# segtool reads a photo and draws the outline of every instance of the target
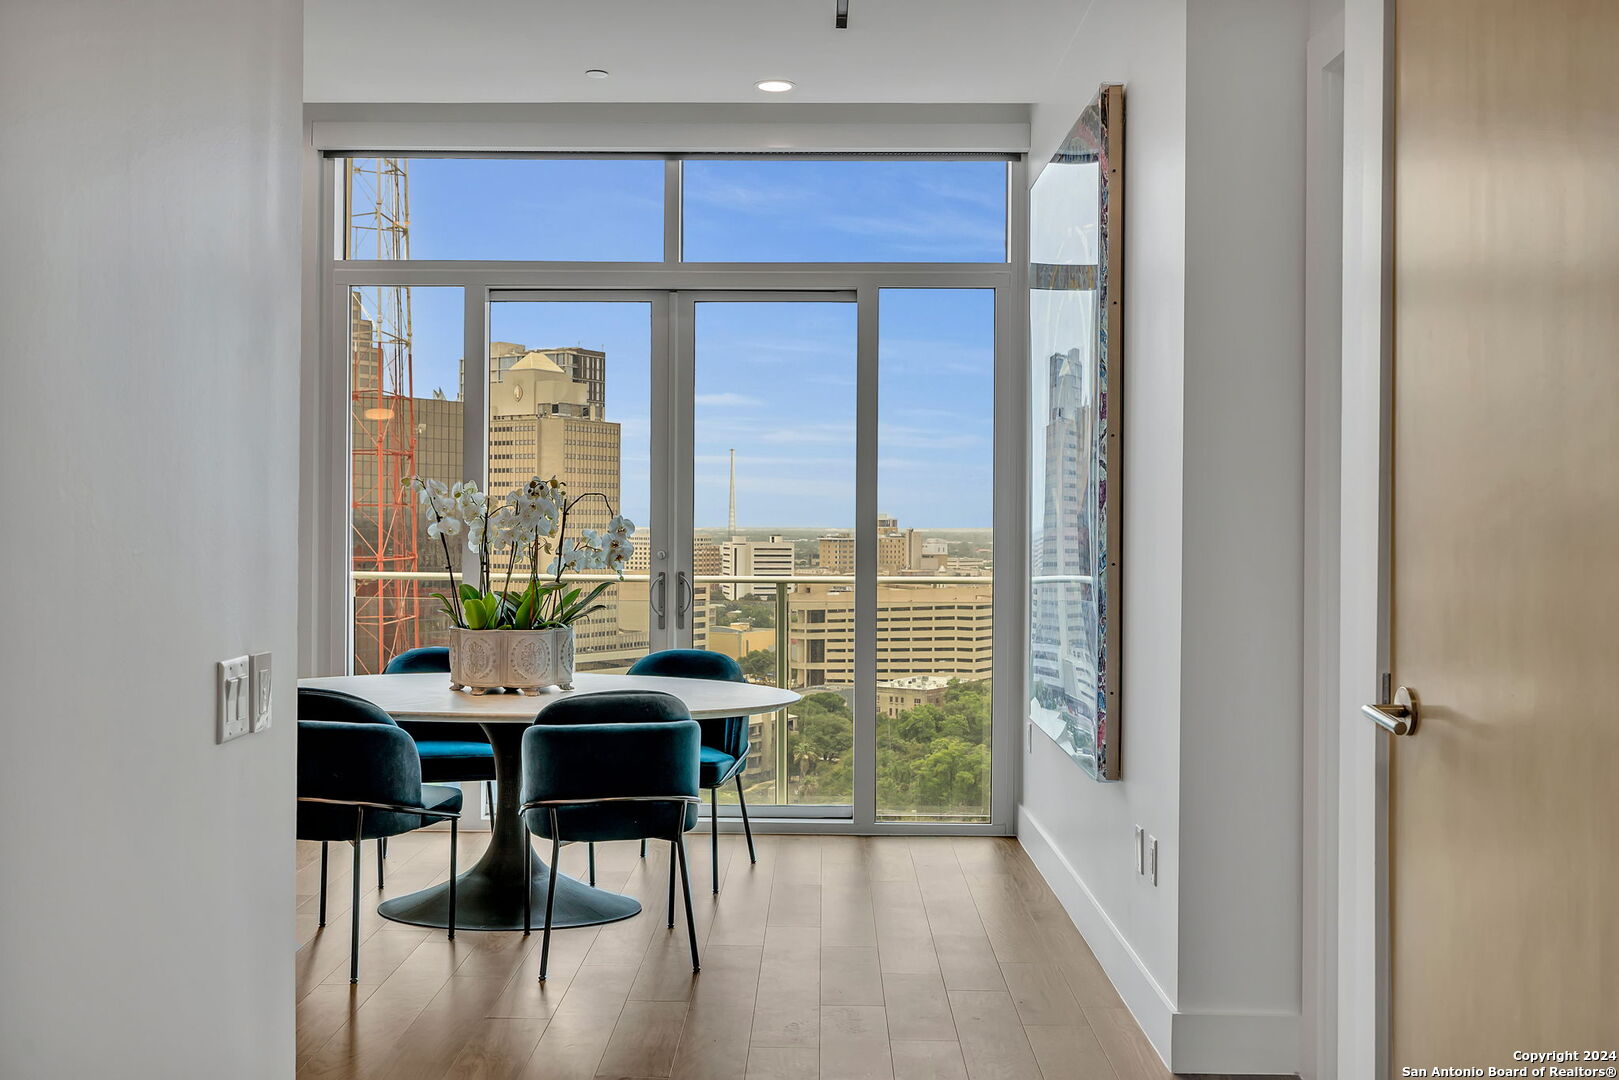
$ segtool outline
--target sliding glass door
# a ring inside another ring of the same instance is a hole
[[[571,497],[592,493],[571,520],[579,528],[602,528],[614,512],[635,521],[634,555],[600,610],[577,627],[579,670],[621,673],[650,650],[693,646],[734,656],[750,681],[790,687],[804,696],[796,707],[751,719],[747,802],[762,817],[969,825],[992,820],[995,516],[996,289],[884,287],[785,291],[517,289],[427,286],[408,289],[350,288],[354,671],[373,671],[409,645],[440,643],[445,627],[427,598],[464,559],[422,539],[397,559],[415,511],[399,499],[398,474],[477,480],[500,496],[536,475],[563,480]],[[402,359],[400,339],[414,341],[415,355]]]
[[[569,499],[577,500],[569,516],[570,536],[583,529],[603,530],[616,512],[637,523],[636,548],[622,580],[602,596],[603,608],[576,626],[576,665],[580,671],[621,672],[650,650],[669,645],[654,611],[652,551],[661,532],[656,527],[668,478],[654,475],[654,438],[662,436],[654,402],[666,390],[653,384],[666,372],[667,298],[664,294],[592,294],[558,293],[495,293],[489,306],[485,412],[487,427],[486,490],[498,496],[517,489],[534,476],[563,480]],[[582,582],[613,575],[575,575]]]
[[[682,553],[692,576],[694,603],[688,630],[693,645],[734,656],[752,681],[790,687],[804,696],[795,708],[751,718],[747,798],[760,814],[849,816],[852,812],[856,758],[853,717],[857,678],[854,607],[857,585],[852,555],[857,521],[856,415],[858,362],[856,296],[852,293],[681,294],[681,355],[690,361],[686,400],[675,410],[686,422],[690,492],[679,500],[689,511],[690,548]]]

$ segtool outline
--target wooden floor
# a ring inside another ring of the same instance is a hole
[[[692,976],[683,922],[667,931],[663,914],[669,846],[655,843],[644,862],[631,844],[598,848],[599,884],[640,897],[648,911],[618,924],[556,932],[548,982],[537,982],[539,934],[461,932],[453,943],[434,932],[387,922],[376,915],[375,858],[368,843],[363,864],[361,983],[348,984],[348,849],[334,848],[328,927],[317,931],[318,844],[300,844],[297,1049],[300,1078],[446,1078],[676,1078],[720,1080],[1133,1080],[1169,1077],[1077,931],[1015,841],[1003,839],[759,837],[759,864],[750,866],[741,837],[721,837],[722,893],[710,895],[708,837],[694,833],[690,846],[702,973]],[[447,876],[447,834],[424,832],[391,840],[386,896],[410,892]],[[583,849],[565,850],[563,869],[582,877]],[[468,833],[462,859],[475,857],[488,834]]]

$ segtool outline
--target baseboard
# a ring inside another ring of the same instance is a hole
[[[1224,1078],[1240,1074],[1246,1076],[1295,1077],[1299,1058],[1298,1040],[1300,1020],[1299,1014],[1180,1012],[1174,1017],[1172,1061],[1176,1063],[1179,1074],[1216,1074]]]
[[[1076,869],[1068,861],[1039,822],[1021,805],[1018,811],[1018,840],[1088,943],[1114,987],[1152,1045],[1167,1064],[1171,1058],[1175,1012],[1174,1004],[1099,903]]]
[[[1180,1012],[1099,902],[1075,867],[1067,860],[1039,821],[1020,805],[1018,813],[1018,840],[1084,937],[1133,1017],[1167,1066],[1179,1074],[1292,1076],[1297,1068],[1299,1018],[1298,1014]]]

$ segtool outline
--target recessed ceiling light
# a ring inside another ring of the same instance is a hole
[[[610,73],[606,70],[602,69],[589,69],[585,71],[586,77],[593,79],[603,79],[608,78]]]
[[[771,93],[784,93],[792,90],[796,87],[793,82],[781,79],[765,79],[754,84],[758,90]]]

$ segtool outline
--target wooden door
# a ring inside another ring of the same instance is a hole
[[[1394,501],[1392,511],[1392,673],[1421,697],[1421,722],[1413,735],[1394,739],[1391,757],[1392,1076],[1405,1067],[1514,1065],[1514,1050],[1619,1049],[1619,3],[1603,0],[1396,0]]]

